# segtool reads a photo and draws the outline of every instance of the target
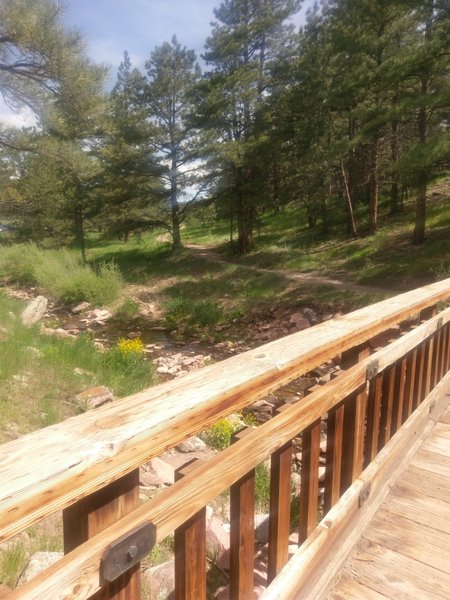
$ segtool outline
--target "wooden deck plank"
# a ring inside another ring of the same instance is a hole
[[[433,529],[437,528],[442,531],[450,534],[450,496],[447,502],[430,497],[413,490],[397,485],[391,491],[389,504],[385,503],[382,507],[387,507],[390,513],[413,520],[424,525],[429,529]],[[434,534],[430,531],[430,535]]]
[[[378,511],[363,534],[361,538],[381,545],[406,557],[439,570],[450,576],[450,562],[449,558],[450,546],[450,534],[434,529],[432,535],[426,526],[409,519],[394,515],[383,509]]]
[[[447,489],[450,489],[450,460],[445,460],[441,453],[437,453],[422,447],[415,456],[411,464],[426,471],[440,475],[445,478],[449,478],[449,484]]]
[[[433,431],[433,433],[431,437],[437,437],[442,438],[445,440],[450,441],[450,428],[447,423],[445,423],[437,422],[437,423]]]
[[[397,483],[414,491],[418,491],[423,494],[440,500],[447,501],[449,497],[449,483],[445,484],[442,477],[438,475],[414,466],[410,466],[406,472],[401,477]]]
[[[450,600],[450,576],[429,566],[409,558],[397,552],[366,540],[361,540],[353,557],[352,565],[354,569],[352,576],[360,583],[383,594],[392,599],[413,600],[425,599],[430,600]]]
[[[327,600],[349,600],[371,598],[370,593],[374,592],[389,599],[414,600],[450,600],[450,407],[440,418],[430,434],[413,457],[408,467],[395,484],[374,516],[363,531],[358,543],[326,596]]]
[[[352,579],[350,575],[344,575],[339,582],[339,590],[333,593],[328,596],[328,600],[386,600],[387,596],[365,586],[359,582]]]
[[[442,424],[445,424],[450,425],[450,409],[448,409],[440,418],[438,422]]]
[[[431,451],[441,455],[440,460],[445,462],[450,465],[449,444],[443,440],[439,438],[435,437],[426,441],[422,446],[423,449],[427,449]]]

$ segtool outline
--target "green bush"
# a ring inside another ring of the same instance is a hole
[[[223,314],[221,309],[216,302],[209,299],[200,300],[196,300],[181,296],[170,301],[166,307],[165,321],[169,329],[177,329],[181,324],[189,329],[202,329],[211,327],[220,322],[223,318]]]
[[[86,265],[82,265],[77,254],[68,250],[41,250],[33,244],[23,244],[1,249],[0,254],[0,276],[6,277],[20,284],[35,285],[54,298],[68,304],[86,300],[99,304],[108,304],[116,299],[123,285],[122,278],[117,267],[114,263],[101,263],[95,270]]]

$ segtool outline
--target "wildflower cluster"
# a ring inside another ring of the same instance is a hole
[[[120,353],[124,355],[134,354],[139,355],[143,353],[145,346],[143,342],[140,338],[130,339],[120,338],[117,343],[117,347]]]

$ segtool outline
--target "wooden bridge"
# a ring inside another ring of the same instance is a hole
[[[450,309],[444,304],[450,297],[450,278],[334,319],[172,381],[0,446],[0,543],[62,509],[65,556],[29,582],[5,595],[10,600],[141,599],[140,562],[156,544],[175,531],[175,599],[203,600],[207,598],[205,537],[206,505],[225,490],[231,490],[229,598],[251,600],[254,596],[254,537],[255,467],[270,457],[270,516],[265,599],[378,599],[389,598],[450,599],[450,459]],[[139,502],[139,466],[208,426],[337,356],[342,368],[326,384],[314,387],[304,399],[287,406],[262,426],[239,433],[232,445],[206,462],[198,462],[179,472],[178,481],[151,500]],[[292,511],[291,478],[292,448],[302,438],[301,485],[297,511]],[[326,433],[326,464],[323,502],[319,500],[320,441]],[[289,557],[289,538],[294,527],[298,534],[298,550]],[[300,512],[296,522],[290,514]]]

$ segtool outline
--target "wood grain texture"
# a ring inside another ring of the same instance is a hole
[[[366,445],[364,459],[364,467],[368,466],[375,457],[378,452],[378,445],[380,430],[381,401],[384,373],[379,373],[370,383],[369,387],[366,430]]]
[[[175,531],[174,539],[175,547],[175,600],[206,600],[206,507],[204,507],[179,527]],[[189,474],[200,462],[194,459],[176,470],[175,477],[177,481]]]
[[[198,432],[224,416],[236,411],[341,352],[355,346],[450,295],[450,280],[445,280],[360,310],[268,344],[168,383],[163,384],[8,443],[0,447],[0,541],[8,538],[30,525],[92,493],[125,474],[189,436]]]
[[[254,519],[255,497],[255,470],[251,471],[235,483],[230,490],[230,597],[240,600],[248,600],[253,597],[254,579]]]
[[[206,467],[199,466],[195,472],[159,495],[157,501],[150,501],[105,531],[75,550],[19,592],[17,598],[40,599],[44,597],[84,599],[98,590],[98,565],[105,547],[114,540],[149,519],[156,524],[158,541],[163,538],[181,523],[192,516],[211,499],[249,471],[266,457],[295,436],[299,431],[310,425],[337,404],[352,391],[361,386],[366,379],[366,372],[371,360],[376,359],[380,369],[384,369],[409,351],[430,333],[437,324],[432,321],[404,336],[387,349],[381,351],[366,361],[358,364],[338,379],[326,385],[300,403],[291,406],[283,413],[259,428],[211,460]],[[432,401],[437,403],[437,394],[441,392],[440,386],[430,397],[423,407],[428,420]],[[411,432],[411,427],[418,427],[418,420],[414,417],[405,426],[405,432]],[[446,311],[443,318],[450,318],[450,311]],[[379,464],[379,456],[373,463]],[[110,464],[115,465],[111,457]],[[423,409],[418,415],[423,416]]]
[[[325,513],[329,511],[339,499],[340,495],[340,490],[342,458],[343,429],[344,417],[344,404],[341,404],[328,411],[327,426],[326,470],[325,482],[324,509]]]
[[[386,369],[383,377],[380,421],[379,440],[379,451],[387,444],[391,437],[392,421],[394,398],[395,380],[396,372],[395,365],[392,365]]]
[[[273,453],[271,457],[270,482],[269,536],[268,559],[268,582],[272,581],[277,574],[287,562],[288,558],[289,537],[290,531],[290,506],[291,484],[292,446],[292,442],[289,442]]]
[[[317,523],[318,497],[318,475],[320,451],[320,420],[318,420],[303,431],[302,442],[301,490],[300,495],[299,536],[299,545],[303,543],[314,529]]]
[[[81,544],[99,533],[129,513],[139,505],[139,470],[136,469],[100,490],[65,509],[63,515],[64,553],[68,553]],[[137,600],[141,599],[140,572],[140,565],[138,564],[111,583],[105,583],[99,591],[92,596],[92,600],[128,600],[132,598]]]
[[[380,505],[389,490],[397,480],[404,486],[404,475],[399,476],[411,460],[423,441],[435,427],[435,420],[447,409],[450,393],[450,374],[446,377],[381,451],[370,465],[353,484],[324,518],[315,531],[284,568],[259,600],[282,600],[293,597],[297,600],[315,600],[326,598],[326,591],[360,534]],[[372,487],[368,500],[358,509],[358,497],[367,482],[371,482]],[[427,598],[426,594],[414,598]],[[410,478],[409,470],[416,468],[410,467],[407,472]],[[387,594],[388,598],[397,597]]]
[[[413,456],[406,470],[389,492],[379,509],[364,529],[357,545],[342,571],[344,586],[338,573],[327,600],[338,600],[353,583],[373,589],[389,598],[427,598],[443,600],[450,598],[450,423],[445,423],[445,413],[438,418],[438,422]],[[424,494],[424,485],[428,480],[428,493]],[[448,403],[449,395],[444,400]]]

